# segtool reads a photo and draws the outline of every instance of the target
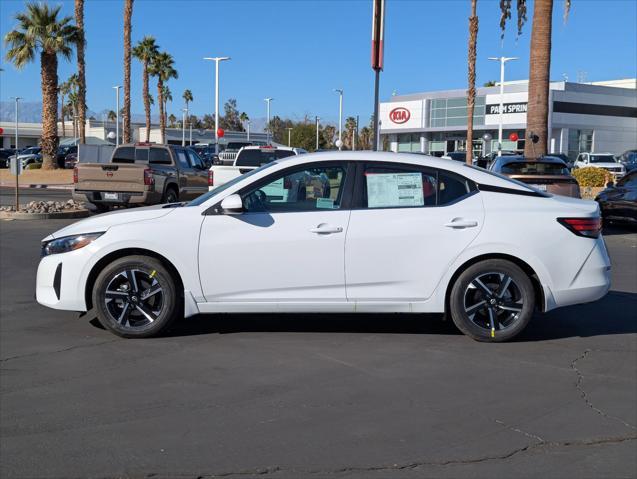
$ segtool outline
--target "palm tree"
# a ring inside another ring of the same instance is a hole
[[[78,74],[72,74],[67,80],[69,90],[68,95],[69,101],[67,105],[68,110],[71,114],[73,127],[73,138],[78,138],[77,121],[79,105],[79,79]]]
[[[154,105],[154,97],[149,92],[148,96],[148,100],[150,105]]]
[[[171,91],[167,85],[164,85],[163,89],[164,107],[164,114],[167,119],[167,105],[170,100],[171,103],[173,99]]]
[[[133,0],[125,0],[124,9],[124,94],[123,119],[123,139],[124,143],[130,143],[131,139],[130,116],[131,118],[130,105],[130,78],[131,56],[131,35],[132,27],[131,22],[133,10]]]
[[[153,37],[151,36],[146,36],[133,48],[132,53],[138,60],[142,62],[143,72],[143,97],[146,120],[146,142],[149,142],[151,117],[151,98],[149,91],[149,66],[151,61],[158,52],[158,48]]]
[[[344,129],[345,127],[344,141],[345,147],[348,148],[353,149],[355,145],[356,125],[356,118],[351,116],[346,118]]]
[[[190,115],[189,114],[189,103],[193,101],[193,97],[192,92],[188,89],[186,89],[183,93],[182,98],[184,99],[186,106],[186,124],[189,124],[188,123]],[[186,126],[185,124],[181,127],[185,128]]]
[[[107,114],[107,117],[110,122],[114,122],[117,118],[117,115],[115,111],[111,110],[109,110]]]
[[[478,18],[476,13],[477,7],[477,0],[471,0],[471,15],[469,19],[469,34],[468,57],[468,80],[467,103],[467,118],[466,163],[472,165],[473,141],[473,120],[476,94],[475,83],[476,74],[475,70],[477,50]]]
[[[176,118],[174,114],[171,113],[168,118],[169,122],[171,128],[174,128],[175,122],[177,118]]]
[[[165,52],[161,52],[154,56],[149,67],[149,74],[157,78],[157,84],[158,100],[160,111],[160,123],[161,143],[165,143],[165,119],[163,89],[165,82],[172,78],[177,78],[178,74],[174,67],[174,61],[171,55]]]
[[[84,0],[75,0],[75,17],[76,25],[78,29],[80,37],[77,44],[78,92],[78,119],[80,143],[84,144],[86,139],[85,132],[86,108],[86,88],[84,51],[85,45],[84,18]]]
[[[66,96],[70,93],[70,86],[68,81],[61,83],[58,87],[58,92],[61,97],[61,108],[62,138],[66,137],[65,128],[65,105],[64,101]]]
[[[26,3],[26,12],[16,14],[15,18],[19,24],[17,28],[11,31],[5,36],[4,43],[7,48],[6,59],[14,64],[17,69],[21,69],[26,65],[34,61],[36,54],[40,52],[42,101],[42,116],[43,128],[41,142],[43,160],[42,169],[53,169],[57,167],[56,159],[59,139],[57,133],[58,83],[57,67],[58,63],[58,54],[70,61],[73,46],[81,39],[78,30],[72,23],[72,17],[57,18],[62,6],[50,7],[45,3]]]
[[[553,0],[535,0],[534,7],[530,51],[528,97],[526,137],[524,154],[528,157],[537,158],[547,153],[548,139],[549,85],[551,50]],[[526,20],[526,1],[517,1],[518,35],[519,35]],[[500,24],[503,33],[505,28],[506,22],[511,16],[510,12],[511,4],[510,0],[503,0],[500,5],[502,14]],[[564,19],[567,19],[571,4],[571,0],[564,0]]]

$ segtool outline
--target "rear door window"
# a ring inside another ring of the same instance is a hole
[[[152,164],[166,164],[170,165],[172,162],[168,150],[164,148],[151,148],[149,155],[149,162]]]
[[[366,208],[402,208],[432,206],[436,206],[436,190],[437,180],[435,170],[423,170],[419,168],[404,168],[369,166],[365,169],[363,186],[364,192],[364,204]]]
[[[201,159],[194,151],[190,150],[186,150],[188,156],[189,162],[192,168],[200,169],[204,169],[204,165]]]

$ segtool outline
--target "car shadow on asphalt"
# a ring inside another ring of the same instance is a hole
[[[451,320],[446,320],[439,314],[218,314],[216,315],[198,315],[178,322],[163,336],[173,337],[214,334],[227,334],[251,332],[346,333],[461,335]],[[527,327],[514,341],[520,342],[532,342],[574,337],[586,337],[637,333],[637,294],[617,291],[610,291],[607,296],[597,302],[558,309],[544,314],[536,314]]]

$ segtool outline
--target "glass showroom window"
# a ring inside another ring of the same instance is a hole
[[[406,134],[402,134],[398,135],[398,152],[421,152],[420,139],[420,135],[417,133],[410,133]]]
[[[569,129],[568,142],[568,155],[571,160],[573,160],[577,157],[579,153],[586,152],[591,152],[593,148],[593,140],[594,130],[587,130]]]

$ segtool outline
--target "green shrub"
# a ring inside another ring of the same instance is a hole
[[[31,163],[25,167],[25,170],[28,170],[41,169],[42,163]]]
[[[603,187],[612,180],[610,173],[606,169],[595,167],[576,168],[572,172],[573,177],[576,179],[580,187]]]

